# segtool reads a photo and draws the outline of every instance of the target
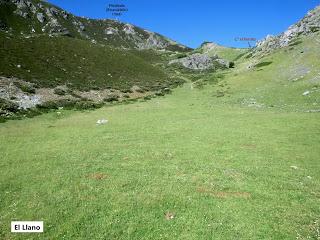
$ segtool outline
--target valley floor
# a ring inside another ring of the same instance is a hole
[[[185,84],[170,95],[132,104],[107,107],[87,112],[63,111],[59,114],[53,112],[21,121],[9,121],[0,125],[0,170],[0,239],[225,239],[320,239],[320,161],[320,114],[282,109],[276,107],[253,107],[233,102],[228,96],[216,97],[216,86],[209,85],[202,89],[191,89],[189,84]],[[43,220],[45,232],[41,234],[10,234],[10,224],[11,220]],[[97,119],[109,119],[106,125],[96,125]]]

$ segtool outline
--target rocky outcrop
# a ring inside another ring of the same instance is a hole
[[[39,22],[42,23],[45,21],[45,17],[43,13],[40,12],[36,14],[36,16]]]
[[[270,53],[272,50],[288,46],[291,42],[301,35],[308,35],[314,33],[312,32],[320,31],[320,6],[317,6],[316,8],[308,12],[306,16],[301,20],[295,24],[291,25],[286,31],[281,34],[277,36],[268,35],[267,37],[257,42],[256,48],[254,50],[253,55],[264,55]]]
[[[216,69],[214,68],[220,67],[224,68],[229,66],[229,62],[223,59],[221,59],[216,56],[211,57],[206,54],[195,53],[190,55],[186,57],[173,60],[170,61],[169,64],[180,64],[186,68],[194,70],[201,70]]]
[[[159,49],[163,49],[167,47],[168,47],[169,43],[168,41],[163,40],[160,36],[155,34],[156,33],[148,32],[149,36],[145,41],[142,41],[139,43],[138,44],[139,49],[150,49],[154,48]]]

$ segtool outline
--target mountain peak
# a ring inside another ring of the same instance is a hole
[[[274,49],[281,48],[287,46],[296,38],[301,35],[309,35],[320,30],[320,5],[307,13],[303,19],[292,25],[284,32],[277,36],[268,35],[262,40],[258,41],[257,46],[255,50],[256,54],[267,54]]]
[[[134,49],[158,49],[178,51],[186,51],[190,48],[175,42],[157,33],[147,31],[131,24],[109,19],[92,19],[76,16],[66,11],[47,2],[38,0],[0,0],[0,3],[2,11],[0,15],[0,29],[4,30],[9,33],[27,35],[37,35],[41,34],[58,35],[62,35],[91,41],[97,43],[104,44],[115,47]]]

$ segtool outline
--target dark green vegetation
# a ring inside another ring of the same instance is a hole
[[[0,123],[3,123],[10,119],[11,120],[22,120],[27,118],[31,118],[42,114],[51,112],[59,109],[78,110],[91,110],[99,108],[105,104],[95,102],[88,100],[73,100],[65,99],[50,101],[48,101],[36,107],[27,109],[20,109],[18,105],[10,101],[4,99],[0,99]]]
[[[25,84],[18,81],[16,81],[12,83],[14,83],[14,85],[15,85],[24,92],[27,93],[35,93],[35,87],[31,84]]]
[[[22,37],[9,37],[4,34],[0,34],[0,39],[1,43],[0,50],[0,76],[14,76],[35,83],[40,87],[53,87],[66,84],[70,88],[86,90],[94,88],[113,88],[123,90],[135,85],[152,89],[162,85],[167,86],[171,84],[172,80],[159,68],[153,66],[141,57],[129,52],[104,46],[93,44],[87,41],[66,37],[54,37],[42,36],[26,39]]]
[[[270,61],[268,62],[262,62],[255,65],[253,66],[257,68],[258,68],[270,65],[271,64],[273,63]]]

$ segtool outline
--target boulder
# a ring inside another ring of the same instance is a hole
[[[39,22],[42,23],[45,21],[45,17],[44,14],[39,12],[39,14],[38,12],[36,16]]]
[[[173,60],[168,63],[171,64],[177,63],[181,64],[185,67],[194,70],[204,70],[214,68],[217,66],[215,65],[219,65],[222,67],[229,67],[229,63],[227,60],[221,59],[216,56],[210,56],[206,54],[195,53],[186,57]]]

